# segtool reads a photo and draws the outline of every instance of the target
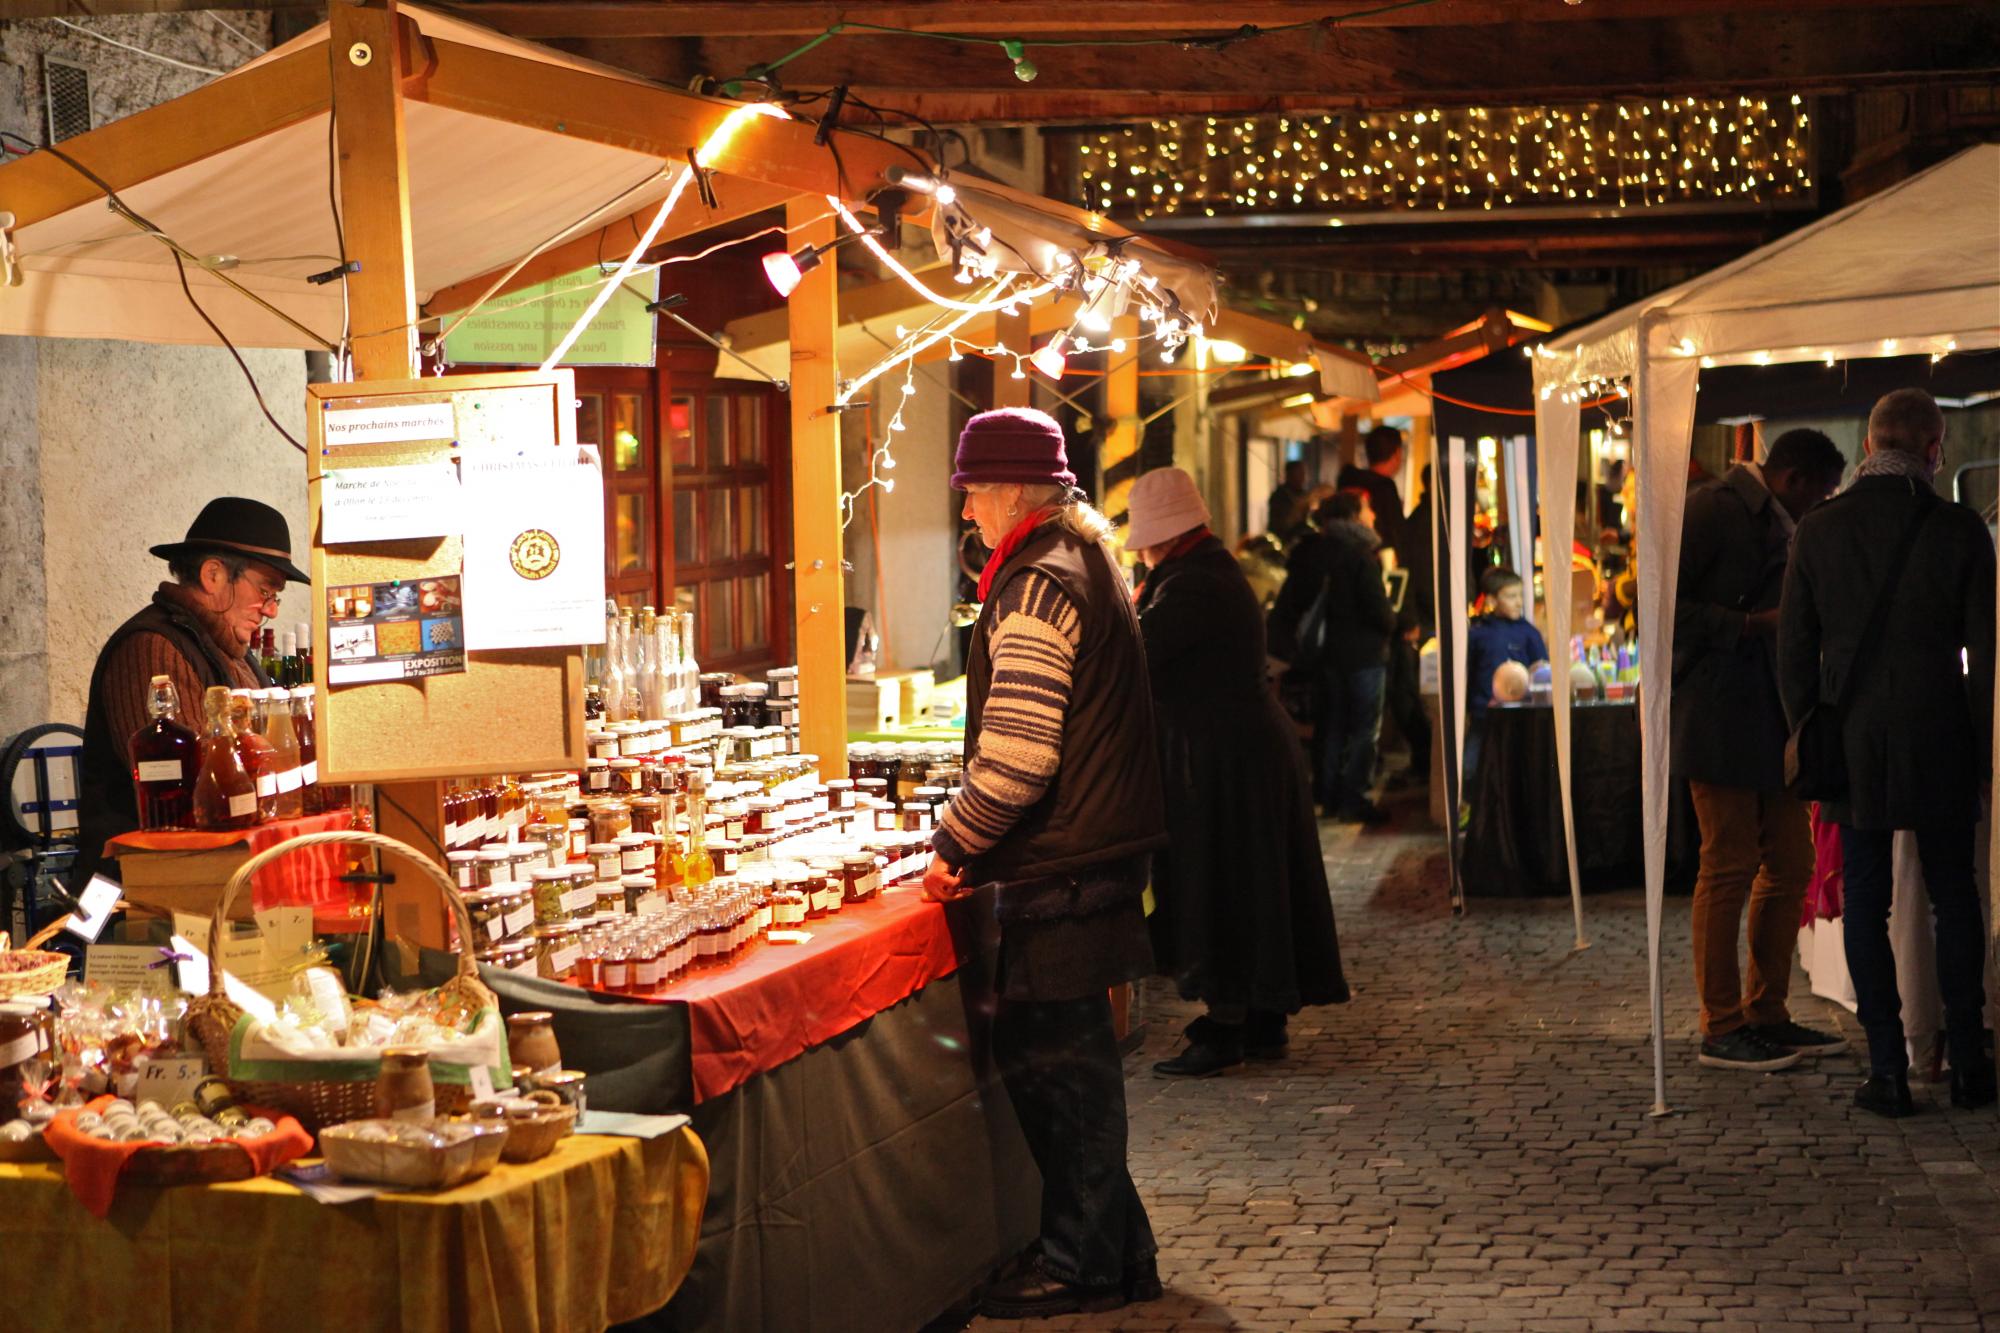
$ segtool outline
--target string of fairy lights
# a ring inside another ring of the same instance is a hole
[[[1487,211],[1527,205],[1611,206],[1630,208],[1714,201],[1762,205],[1805,196],[1812,190],[1812,117],[1804,98],[1792,96],[1626,100],[1559,107],[1439,108],[1319,116],[1193,117],[1050,135],[1049,151],[1075,203],[1140,221],[1167,216],[1226,216],[1250,212],[1414,209]]]

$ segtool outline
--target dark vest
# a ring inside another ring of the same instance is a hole
[[[992,617],[1007,583],[1032,568],[1058,583],[1078,611],[1081,631],[1064,719],[1060,768],[1043,796],[995,846],[974,860],[974,882],[1004,881],[1058,874],[1141,855],[1167,843],[1143,642],[1130,593],[1107,549],[1056,523],[1036,534],[1009,560],[995,580],[973,633],[967,669],[967,754],[975,747],[992,672],[988,648]]]
[[[80,846],[72,882],[80,888],[102,864],[102,850],[107,840],[137,828],[138,820],[132,773],[125,756],[125,743],[131,738],[113,736],[103,695],[106,666],[121,643],[140,632],[162,635],[186,659],[204,687],[235,686],[228,659],[194,617],[157,595],[154,601],[115,630],[98,655],[90,683],[79,776]],[[181,700],[182,722],[199,733],[201,699]],[[264,673],[252,663],[261,683]]]

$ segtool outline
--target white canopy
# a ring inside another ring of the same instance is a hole
[[[1665,1111],[1660,949],[1667,814],[1671,646],[1680,540],[1698,373],[1701,367],[1948,352],[2000,346],[2000,144],[1973,148],[1733,262],[1570,333],[1534,359],[1544,550],[1561,553],[1572,545],[1579,404],[1600,393],[1630,392],[1633,416],[1642,705],[1644,846],[1658,1114]],[[1568,601],[1554,597],[1551,609],[1560,786],[1574,878],[1575,838],[1569,799]]]

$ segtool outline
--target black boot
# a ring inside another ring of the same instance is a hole
[[[1950,1070],[1950,1099],[1953,1106],[1960,1109],[1978,1109],[1993,1105],[2000,1100],[2000,1086],[1996,1086],[1995,1070],[1991,1062],[1969,1063],[1962,1067],[1955,1060]]]
[[[1856,1106],[1886,1118],[1903,1118],[1914,1114],[1915,1110],[1906,1075],[1888,1076],[1873,1075],[1866,1080],[1856,1092],[1854,1099]]]
[[[1243,1050],[1246,1057],[1253,1060],[1272,1061],[1283,1059],[1288,1050],[1287,1015],[1269,1011],[1251,1010],[1243,1031]]]
[[[1243,1029],[1241,1025],[1221,1023],[1205,1016],[1192,1021],[1184,1031],[1190,1045],[1176,1057],[1154,1064],[1154,1071],[1161,1076],[1203,1078],[1212,1076],[1243,1061]]]

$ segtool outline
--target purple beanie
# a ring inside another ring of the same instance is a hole
[[[970,484],[1054,484],[1074,487],[1076,480],[1068,465],[1062,427],[1048,414],[1029,408],[1003,408],[976,414],[966,423],[957,443],[955,470],[949,484],[954,489],[963,489]]]

